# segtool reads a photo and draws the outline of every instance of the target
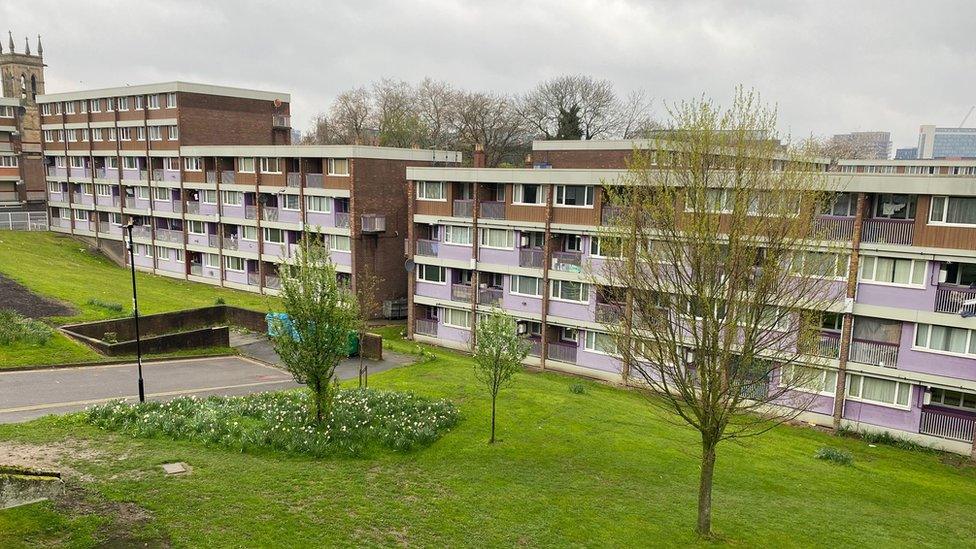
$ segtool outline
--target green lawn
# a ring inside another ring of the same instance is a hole
[[[637,393],[586,381],[584,395],[569,391],[579,379],[555,374],[525,373],[499,399],[499,444],[487,446],[488,399],[474,380],[469,357],[437,349],[432,360],[369,377],[371,386],[410,390],[425,396],[450,398],[461,408],[462,422],[431,447],[411,454],[381,453],[368,458],[319,460],[272,453],[241,454],[187,442],[133,438],[97,430],[74,418],[41,420],[27,425],[0,426],[0,440],[58,444],[79,440],[101,456],[71,465],[94,478],[89,490],[107,502],[133,502],[152,513],[152,532],[178,546],[347,546],[408,544],[412,546],[670,546],[699,543],[693,534],[697,475],[696,434],[667,420]],[[720,447],[716,478],[715,515],[716,543],[740,546],[894,546],[973,547],[976,510],[976,469],[961,458],[930,452],[913,452],[834,437],[808,428],[780,427],[763,436]],[[0,546],[34,545],[71,534],[76,515],[61,512],[54,527],[40,513],[32,529],[22,513],[0,512]],[[817,449],[828,444],[851,451],[856,461],[850,468],[812,458]],[[188,477],[164,478],[157,465],[174,460],[187,461],[193,469]],[[410,351],[415,344],[397,340],[392,329],[386,331],[388,348]]]
[[[99,255],[88,252],[83,244],[63,235],[47,232],[0,231],[0,274],[19,282],[38,294],[68,303],[77,310],[77,314],[49,319],[56,324],[61,324],[131,315],[131,281],[129,271],[121,268]],[[269,298],[261,295],[143,273],[136,273],[141,314],[148,314],[211,305],[220,297],[228,304],[259,310],[267,310]],[[59,364],[95,361],[103,357],[89,348],[58,333],[44,346],[17,345],[0,346],[0,369],[45,364]],[[123,304],[123,313],[88,303],[93,299],[103,302]]]

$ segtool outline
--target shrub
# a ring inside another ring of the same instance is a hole
[[[113,312],[122,312],[124,308],[122,304],[114,302],[109,302],[101,300],[97,298],[90,298],[87,302],[87,304],[96,307],[101,308]]]
[[[849,466],[853,464],[854,458],[852,454],[848,451],[830,447],[820,447],[817,451],[814,457],[818,459],[832,462],[840,465]]]
[[[431,444],[458,422],[459,416],[456,406],[445,400],[433,401],[407,393],[364,389],[338,390],[330,416],[318,427],[308,412],[311,398],[307,391],[268,393],[238,397],[210,397],[206,399],[179,397],[165,403],[155,402],[134,405],[115,401],[89,408],[86,421],[102,428],[144,437],[160,436],[218,445],[242,451],[265,449],[316,456],[337,455],[360,455],[374,447],[382,447],[398,451],[407,451]]]
[[[118,342],[117,336],[117,332],[105,332],[101,340],[106,343],[113,344]]]
[[[580,382],[575,382],[570,385],[570,392],[574,394],[585,394],[585,385]]]
[[[223,297],[217,297],[215,300],[215,305],[223,305],[227,303]]]
[[[11,310],[0,310],[0,345],[8,345],[16,342],[37,345],[44,345],[53,335],[53,330],[47,325],[40,321],[25,317]]]

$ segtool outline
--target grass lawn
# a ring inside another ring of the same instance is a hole
[[[121,268],[99,255],[91,253],[79,242],[57,233],[40,232],[0,231],[0,274],[16,281],[40,295],[68,303],[78,311],[75,315],[49,319],[57,324],[112,318],[131,314],[131,281],[129,271]],[[183,281],[139,272],[136,276],[141,314],[150,314],[210,305],[222,297],[226,304],[266,311],[271,298],[252,293],[221,288],[205,284]],[[45,364],[61,364],[99,360],[101,356],[89,348],[58,333],[45,345],[34,347],[26,345],[0,346],[0,368]],[[122,304],[125,309],[122,313],[88,303],[93,299],[103,302]]]
[[[701,543],[694,536],[697,472],[697,438],[689,429],[670,423],[637,393],[586,381],[583,395],[569,391],[579,379],[550,373],[525,373],[499,400],[499,443],[488,447],[488,398],[474,380],[470,358],[438,348],[429,361],[370,376],[370,386],[412,391],[424,396],[450,399],[461,408],[462,422],[427,449],[405,454],[382,452],[356,459],[314,459],[274,453],[240,454],[200,444],[159,439],[136,439],[95,429],[76,417],[43,419],[26,425],[0,426],[0,444],[74,445],[95,453],[83,462],[75,457],[85,452],[66,452],[68,465],[95,479],[87,486],[102,502],[132,502],[151,513],[149,531],[178,546],[347,546],[408,544],[412,546],[670,546]],[[714,514],[718,543],[741,546],[894,546],[973,547],[976,510],[976,469],[958,457],[929,452],[913,452],[834,437],[809,428],[781,427],[763,436],[719,447]],[[78,515],[42,506],[33,521],[22,511],[0,511],[0,547],[33,546],[72,536]],[[812,458],[818,448],[829,445],[852,452],[855,464],[848,468]],[[182,477],[164,477],[157,465],[176,460],[187,461],[193,473]],[[388,348],[410,352],[418,346],[397,339],[392,328],[386,332]],[[102,534],[81,529],[79,545]]]

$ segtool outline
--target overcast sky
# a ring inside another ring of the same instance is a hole
[[[660,118],[663,103],[703,94],[724,101],[737,83],[756,88],[779,107],[781,128],[795,136],[863,130],[891,130],[895,146],[914,146],[919,124],[958,125],[976,100],[976,54],[972,32],[976,2],[866,1],[589,1],[585,0],[497,1],[435,0],[362,0],[347,2],[224,1],[220,2],[184,2],[0,0],[0,20],[8,25],[21,52],[25,35],[43,35],[48,93],[89,88],[179,80],[291,92],[293,125],[304,129],[312,115],[325,109],[336,93],[386,76],[415,82],[428,75],[470,89],[520,93],[546,77],[581,72],[612,80],[621,94],[635,88],[648,89]],[[968,123],[976,126],[976,113]]]

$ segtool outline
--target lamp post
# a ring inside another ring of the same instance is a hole
[[[128,237],[128,242],[129,260],[132,286],[133,308],[137,356],[138,382],[139,399],[140,403],[145,402],[145,396],[141,357],[141,346],[139,324],[139,316],[136,285],[134,258],[133,225],[131,218],[125,227]]]

